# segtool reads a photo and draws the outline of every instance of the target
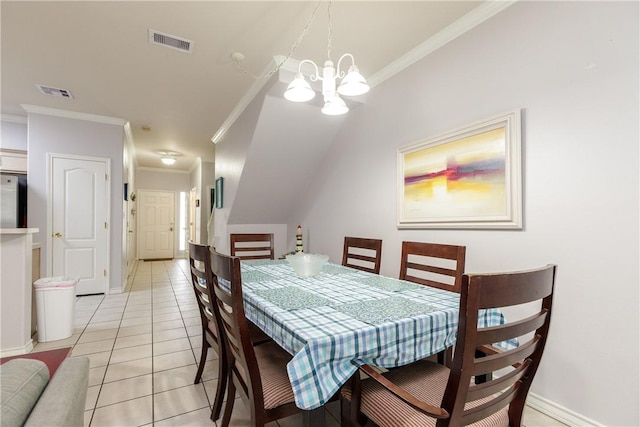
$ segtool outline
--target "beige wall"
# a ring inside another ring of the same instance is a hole
[[[110,220],[109,234],[110,244],[109,289],[116,293],[123,289],[123,253],[123,158],[124,136],[123,124],[112,124],[38,113],[29,113],[28,120],[28,223],[30,227],[39,228],[40,232],[34,235],[34,243],[42,243],[41,268],[43,276],[50,274],[46,264],[48,248],[46,246],[48,233],[47,216],[47,194],[48,190],[47,153],[69,154],[107,158],[111,160],[110,191]]]

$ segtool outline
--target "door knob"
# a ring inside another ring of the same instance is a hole
[[[54,235],[54,237],[59,238],[63,237],[61,236],[63,235],[59,232],[56,232]]]
[[[173,226],[172,228],[171,226],[169,231],[173,231]]]

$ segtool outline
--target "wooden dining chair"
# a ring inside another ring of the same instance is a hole
[[[214,295],[212,285],[213,280],[208,246],[189,241],[189,257],[192,282],[201,318],[202,334],[202,346],[200,359],[194,382],[194,384],[200,383],[208,351],[212,347],[218,355],[218,370],[219,374],[216,388],[216,392],[212,409],[211,419],[215,421],[220,418],[228,376],[228,359],[224,341],[219,332],[221,328],[215,315]]]
[[[292,357],[274,342],[270,342],[257,346],[252,346],[247,320],[244,312],[240,262],[239,257],[230,257],[211,250],[211,262],[214,279],[213,284],[217,307],[217,313],[223,325],[229,356],[227,399],[222,420],[222,426],[228,427],[234,404],[236,391],[238,391],[250,410],[252,426],[263,426],[269,422],[292,415],[301,411],[295,404],[293,393],[287,372],[286,366]]]
[[[466,246],[461,246],[432,243],[403,241],[399,279],[459,293],[465,266],[465,258]]]
[[[378,239],[374,239],[353,237],[345,237],[343,250],[342,265],[376,274],[380,273],[382,244],[382,240]]]
[[[526,398],[542,357],[549,330],[556,271],[556,265],[549,265],[543,268],[526,271],[496,274],[463,275],[457,336],[453,365],[450,369],[434,362],[397,368],[383,374],[367,364],[360,368],[369,378],[362,381],[357,373],[341,390],[342,426],[356,425],[368,420],[377,426],[475,426],[521,426]],[[479,310],[523,305],[524,315],[500,326],[478,328]],[[476,375],[486,374],[500,370],[505,370],[483,384],[472,384],[472,378]],[[505,350],[494,344],[518,338],[519,346]],[[477,349],[486,347],[495,349],[489,357],[474,358]]]
[[[230,250],[231,256],[236,256],[243,260],[262,259],[275,259],[274,248],[274,237],[273,233],[243,234],[233,233],[235,234],[230,234]]]
[[[465,266],[465,259],[466,247],[462,246],[432,243],[403,241],[399,279],[413,282],[419,284],[460,293],[460,289]],[[437,354],[437,361],[450,367],[452,359],[452,347]]]

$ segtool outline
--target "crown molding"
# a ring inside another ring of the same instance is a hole
[[[127,122],[125,119],[104,116],[59,109],[25,104],[21,104],[21,106],[28,114],[40,114],[65,118],[75,119],[96,122],[106,124],[122,126],[124,127]]]
[[[472,10],[462,17],[446,27],[442,30],[385,67],[368,79],[369,86],[374,87],[422,59],[441,47],[514,4],[518,0],[507,0],[503,1],[487,1]]]
[[[28,122],[28,118],[24,116],[11,115],[7,114],[0,114],[0,121],[15,123],[22,124],[27,124]]]

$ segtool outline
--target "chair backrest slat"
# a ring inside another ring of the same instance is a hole
[[[462,246],[432,243],[403,241],[402,246],[401,262],[399,278],[405,280],[424,285],[459,293],[465,266],[465,259],[466,247]]]
[[[497,371],[521,362],[533,354],[539,344],[539,336],[535,335],[532,339],[525,342],[514,349],[509,350],[490,355],[480,358],[474,363],[472,373],[474,375],[480,375],[491,372]]]
[[[381,263],[382,240],[378,239],[351,237],[344,237],[342,265],[376,274],[379,274]]]
[[[500,377],[498,377],[492,381],[470,386],[467,396],[467,401],[472,401],[492,395],[510,387],[521,379],[526,372],[531,361],[527,361],[519,365],[510,372]]]
[[[547,269],[524,271],[515,273],[475,276],[474,282],[477,288],[478,302],[478,308],[488,308],[497,306],[502,307],[525,304],[527,302],[540,300],[551,293],[554,282],[555,270]],[[531,286],[532,281],[541,285],[538,286]],[[485,291],[485,287],[490,287],[490,291]]]
[[[517,336],[521,336],[527,333],[534,331],[543,325],[548,314],[547,310],[544,309],[534,315],[520,321],[514,322],[504,325],[479,330],[477,336],[477,341],[480,345],[491,344],[508,340],[510,337]]]
[[[461,418],[461,424],[456,424],[451,423],[448,425],[468,425],[486,418],[510,404],[516,398],[516,393],[519,389],[518,385],[514,385],[506,390],[493,400],[488,403],[474,407],[465,411],[464,412]]]
[[[274,237],[273,233],[234,233],[230,235],[230,250],[231,256],[236,256],[243,260],[262,259],[275,259],[274,241]]]

